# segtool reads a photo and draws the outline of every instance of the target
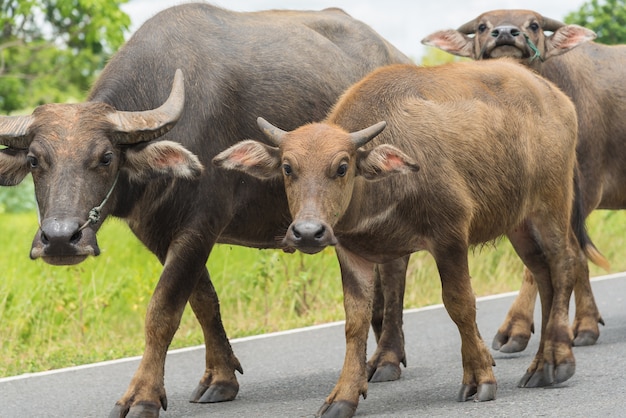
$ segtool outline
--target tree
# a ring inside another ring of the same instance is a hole
[[[129,0],[0,0],[0,112],[7,113],[45,103],[81,99],[92,83],[97,71],[102,68],[107,59],[124,41],[124,36],[130,25],[130,18],[118,7]]]
[[[569,24],[577,24],[588,28],[595,31],[598,36],[596,42],[607,44],[626,44],[626,0],[606,0],[602,1],[596,0],[592,0],[582,5],[580,9],[567,15],[564,20]]]

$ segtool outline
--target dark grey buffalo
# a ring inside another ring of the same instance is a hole
[[[167,405],[164,378],[165,355],[188,301],[203,328],[206,347],[206,369],[190,399],[195,402],[216,402],[234,399],[239,389],[234,370],[243,371],[231,348],[221,322],[217,296],[205,264],[215,242],[262,248],[281,248],[280,236],[291,221],[282,181],[263,182],[242,174],[227,173],[208,164],[217,153],[243,137],[257,136],[256,116],[261,113],[288,129],[323,118],[343,90],[378,66],[410,60],[366,25],[335,8],[319,12],[281,11],[238,13],[199,3],[169,8],[147,21],[107,65],[85,103],[40,105],[30,116],[0,117],[0,185],[17,185],[29,172],[33,175],[41,220],[30,255],[52,264],[74,264],[99,253],[96,232],[107,215],[123,218],[139,238],[165,265],[148,308],[145,333],[146,347],[142,360],[127,390],[111,412],[111,416],[157,416]],[[382,379],[397,377],[398,363],[404,360],[400,315],[385,323],[393,332],[383,332],[381,317],[375,325],[380,345],[370,362],[370,376],[382,370]],[[378,266],[381,273],[404,278],[407,257]]]

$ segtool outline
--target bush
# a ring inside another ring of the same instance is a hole
[[[33,211],[37,208],[35,197],[34,196],[34,185],[30,174],[23,182],[16,186],[10,187],[0,187],[0,214],[5,213],[19,213]]]

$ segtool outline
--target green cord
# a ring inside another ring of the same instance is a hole
[[[88,218],[86,222],[78,229],[79,232],[86,228],[90,224],[96,224],[100,219],[102,209],[107,202],[111,195],[116,185],[119,178],[120,171],[118,171],[115,178],[113,183],[106,196],[99,206],[97,206],[91,209],[88,214]]]
[[[533,52],[534,52],[534,57],[533,55],[530,59],[530,63],[537,59],[539,59],[543,62],[543,59],[539,50],[529,38],[527,34],[524,34],[524,36],[528,45]]]

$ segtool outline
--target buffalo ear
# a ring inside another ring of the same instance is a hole
[[[394,174],[415,172],[419,170],[419,166],[412,158],[393,146],[387,144],[383,144],[369,150],[359,150],[357,160],[357,175],[363,176],[366,180],[378,180]]]
[[[20,183],[30,171],[27,159],[27,150],[8,148],[0,149],[0,186],[14,186]]]
[[[597,37],[596,33],[589,29],[576,25],[565,25],[553,31],[555,32],[546,39],[546,50],[544,59],[554,56],[560,55],[576,47],[585,42],[593,40]]]
[[[213,165],[227,169],[240,171],[263,180],[271,179],[282,175],[281,169],[280,150],[276,147],[272,147],[254,140],[244,140],[230,147],[213,158]]]
[[[204,169],[204,167],[197,156],[178,143],[172,141],[162,140],[131,147],[126,150],[125,159],[122,169],[128,172],[130,180],[140,181],[144,181],[157,176],[169,176],[174,178],[193,179],[198,178]]]
[[[459,31],[450,29],[451,30],[443,30],[435,32],[422,39],[421,43],[427,46],[435,47],[454,55],[476,59],[474,52],[474,46],[475,38],[470,37]]]

